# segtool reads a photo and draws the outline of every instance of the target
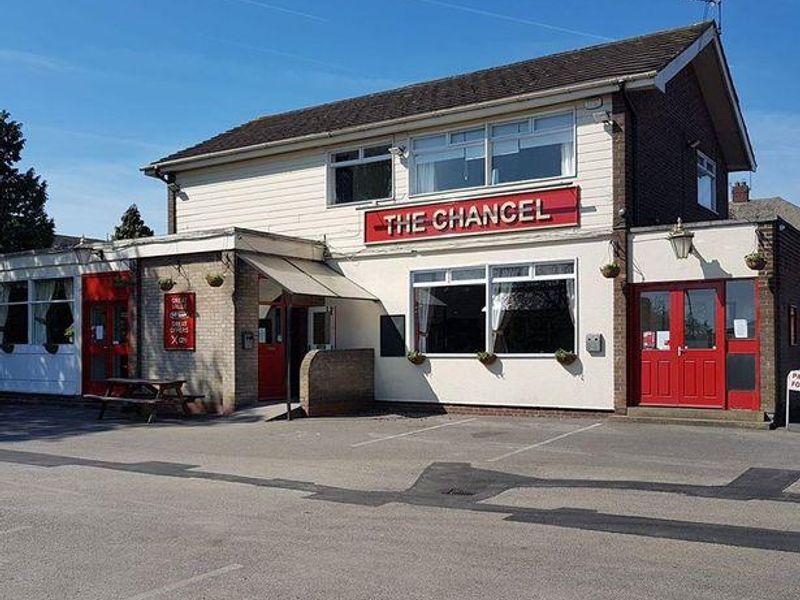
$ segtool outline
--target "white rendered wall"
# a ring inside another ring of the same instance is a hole
[[[630,256],[632,257],[632,282],[637,283],[670,282],[675,281],[693,281],[709,279],[746,278],[756,277],[756,273],[748,268],[744,261],[744,256],[756,248],[756,226],[748,223],[699,227],[689,224],[685,227],[694,233],[693,243],[694,249],[689,258],[680,260],[676,258],[669,241],[667,231],[649,231],[632,234],[629,239]]]
[[[376,399],[386,401],[426,402],[578,409],[613,410],[613,321],[612,282],[602,277],[597,269],[607,254],[608,240],[593,240],[521,248],[473,249],[457,252],[434,252],[338,262],[337,266],[347,276],[380,298],[380,303],[364,301],[328,301],[336,306],[336,342],[338,348],[358,348],[371,347],[376,349]],[[409,325],[409,275],[412,270],[442,267],[472,266],[485,264],[560,259],[577,259],[577,352],[580,359],[567,369],[551,357],[501,358],[488,369],[472,355],[460,357],[431,357],[421,366],[415,366],[404,357],[379,357],[379,314],[404,314]],[[599,355],[589,355],[583,347],[586,333],[602,333],[605,341],[605,351]]]

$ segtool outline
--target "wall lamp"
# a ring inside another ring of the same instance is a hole
[[[685,229],[680,218],[678,218],[677,222],[668,235],[669,240],[676,258],[680,260],[688,258],[692,251],[693,247],[693,241],[694,233]]]
[[[592,117],[595,123],[599,124],[608,125],[612,124],[612,116],[610,111],[598,111],[592,112]]]
[[[393,146],[389,148],[389,153],[393,156],[404,158],[407,156],[407,150],[405,146],[400,145],[398,146]]]
[[[98,248],[94,248],[91,244],[87,242],[85,238],[81,237],[79,243],[74,246],[73,249],[80,264],[85,264],[90,262],[94,257],[101,261],[105,259],[104,251]]]

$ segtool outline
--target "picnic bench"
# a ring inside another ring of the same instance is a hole
[[[177,407],[182,416],[188,415],[187,403],[204,397],[200,395],[183,394],[182,388],[187,380],[158,378],[153,379],[135,378],[110,378],[106,380],[107,387],[104,395],[85,394],[83,398],[98,401],[101,407],[97,420],[102,420],[108,407],[112,403],[125,405],[144,406],[149,409],[147,422],[152,423],[155,419],[159,407],[165,405],[172,405]]]

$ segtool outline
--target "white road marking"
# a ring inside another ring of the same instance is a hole
[[[523,452],[546,445],[553,442],[567,437],[572,435],[593,429],[602,425],[603,423],[599,422],[594,424],[550,438],[546,440],[525,447],[519,448],[515,450],[487,460],[487,462],[495,462]]]
[[[241,564],[232,564],[218,569],[189,578],[127,598],[126,600],[143,600],[151,598],[186,587],[207,579],[215,577],[243,568]]]
[[[445,423],[417,430],[370,440],[350,445],[353,448],[394,439],[428,431],[444,427],[458,425],[474,421],[478,418],[474,417],[472,418],[466,419],[459,421]]]
[[[26,530],[32,529],[32,526],[19,526],[4,530],[0,530],[0,535],[4,535],[11,534]]]

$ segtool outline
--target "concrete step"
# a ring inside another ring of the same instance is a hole
[[[264,421],[270,421],[286,418],[287,408],[286,402],[276,402],[274,403],[267,403],[261,404],[245,409],[248,414],[258,415]],[[292,418],[303,416],[300,402],[294,401],[291,404]]]
[[[701,426],[761,430],[769,430],[771,426],[771,422],[765,421],[713,419],[689,418],[625,415],[613,415],[608,417],[609,420],[617,422],[642,423],[676,425]]]
[[[758,411],[705,409],[669,407],[628,406],[627,415],[633,417],[662,418],[694,419],[728,421],[765,422],[764,412]]]

